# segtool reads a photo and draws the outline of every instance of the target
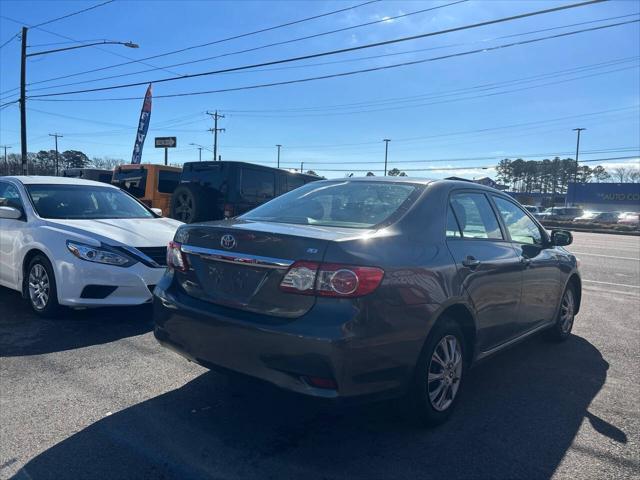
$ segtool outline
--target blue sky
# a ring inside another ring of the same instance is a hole
[[[281,166],[311,169],[330,178],[384,168],[384,138],[390,138],[388,165],[402,169],[412,176],[440,177],[454,175],[470,178],[494,174],[486,168],[505,156],[532,159],[574,155],[576,127],[586,127],[581,144],[581,160],[638,155],[640,140],[639,23],[631,24],[533,43],[357,75],[267,88],[154,100],[151,123],[142,161],[161,164],[164,151],[153,148],[153,136],[178,136],[178,148],[170,151],[171,163],[198,160],[196,143],[212,149],[211,120],[204,111],[217,109],[227,117],[220,121],[219,152],[224,160],[242,160],[275,166],[276,144],[282,144]],[[285,1],[197,2],[116,0],[106,6],[29,31],[30,51],[69,46],[58,34],[77,40],[131,40],[141,46],[135,50],[116,45],[82,49],[32,58],[28,62],[28,83],[126,62],[120,55],[137,59],[236,35],[362,3],[354,1]],[[262,62],[435,31],[576,2],[536,1],[470,1],[319,37],[238,54],[229,53],[401,15],[453,2],[385,0],[297,25],[146,61],[150,66],[136,63],[28,87],[31,95],[145,81]],[[290,64],[155,84],[154,95],[231,88],[290,80],[432,58],[640,18],[640,1],[607,2],[510,22]],[[117,157],[129,162],[142,100],[122,101],[109,99],[144,96],[145,86],[51,98],[93,100],[76,102],[28,101],[29,151],[54,148],[50,133],[61,132],[60,148],[82,150],[90,156]],[[34,25],[101,2],[72,1],[0,1],[0,44],[20,30],[17,21]],[[15,99],[19,76],[19,42],[15,39],[0,50],[2,103]],[[0,142],[19,152],[19,120],[17,104],[0,111]],[[104,77],[148,70],[156,67],[167,68],[110,79],[92,81]],[[602,163],[611,166],[639,163],[636,158]],[[171,65],[221,55],[225,56],[182,66]],[[44,89],[58,84],[85,83]],[[213,155],[203,149],[203,160]]]

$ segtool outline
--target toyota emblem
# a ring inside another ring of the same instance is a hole
[[[235,247],[236,245],[236,240],[234,236],[230,234],[226,234],[221,237],[221,246],[226,249],[231,249]]]

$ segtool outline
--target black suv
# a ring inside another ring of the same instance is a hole
[[[112,179],[113,174],[113,170],[90,168],[68,168],[61,171],[61,176],[65,177],[80,178],[87,180],[92,180],[110,184]]]
[[[211,161],[207,162],[189,162],[184,164],[180,184],[173,193],[170,210],[171,217],[187,223],[209,220],[218,220],[235,216],[246,212],[280,195],[313,181],[320,180],[319,176],[295,173],[284,170],[242,162],[226,161]]]

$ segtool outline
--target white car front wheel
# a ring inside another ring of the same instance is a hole
[[[55,317],[59,312],[60,308],[57,298],[57,291],[54,273],[50,262],[45,256],[38,254],[31,259],[27,268],[27,281],[26,288],[27,298],[33,311],[37,314],[46,317]]]

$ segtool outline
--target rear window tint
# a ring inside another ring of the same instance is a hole
[[[159,172],[158,191],[162,193],[172,193],[177,187],[180,182],[180,172],[161,170]]]
[[[368,182],[346,181],[342,182],[312,182],[277,198],[240,217],[251,220],[309,225],[330,226],[338,226],[350,228],[371,228],[389,221],[407,209],[417,198],[418,186],[408,183]]]
[[[258,201],[263,202],[274,197],[275,195],[275,176],[273,172],[257,170],[246,168],[241,169],[241,193],[244,198],[249,201]]]
[[[120,169],[115,171],[113,175],[112,183],[125,190],[137,198],[141,198],[145,196],[147,173],[146,169],[141,168],[139,169]]]

